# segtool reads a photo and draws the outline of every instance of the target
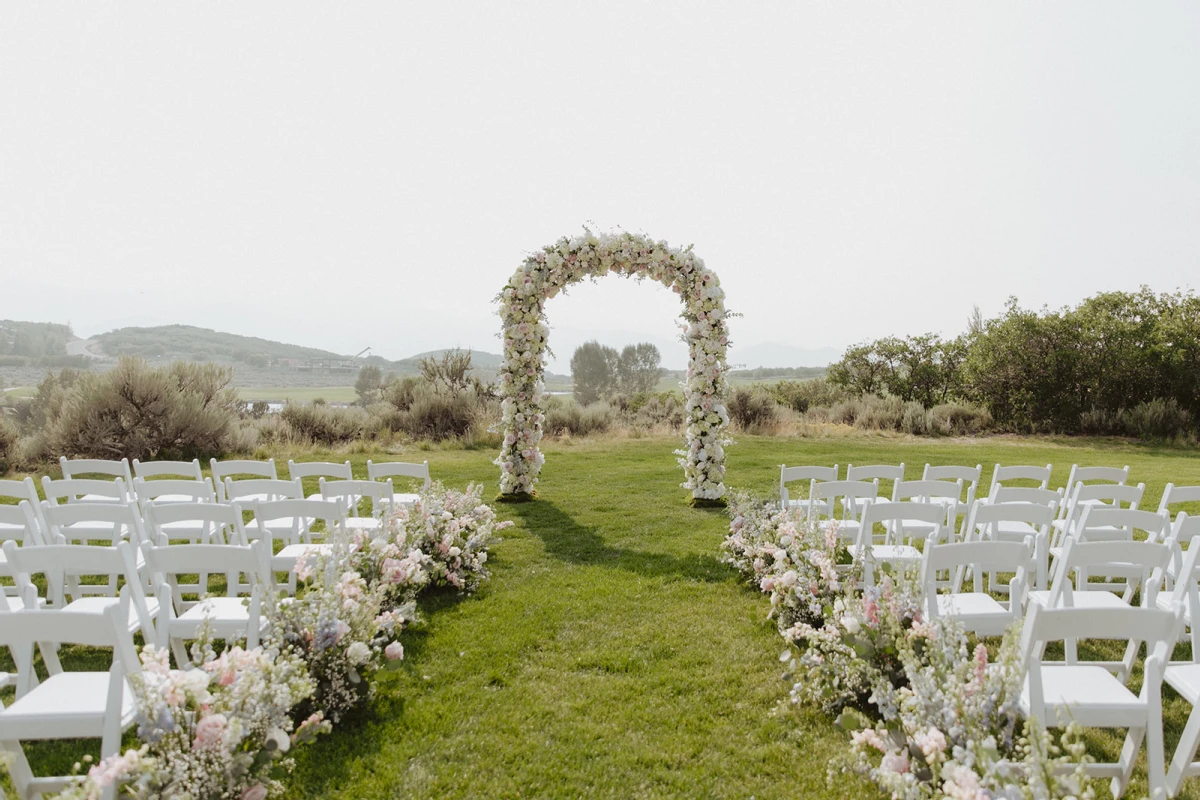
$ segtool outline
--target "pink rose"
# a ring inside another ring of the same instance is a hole
[[[246,788],[242,793],[241,800],[264,800],[267,796],[267,788],[262,784],[256,784]]]
[[[193,749],[198,750],[209,748],[220,744],[224,732],[227,726],[227,718],[222,714],[215,714],[202,718],[196,726],[196,733],[193,743]]]
[[[404,650],[402,645],[399,641],[394,641],[385,648],[385,656],[390,660],[399,660],[404,658]]]

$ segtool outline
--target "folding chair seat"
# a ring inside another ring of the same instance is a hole
[[[1053,490],[1028,487],[1007,487],[997,484],[984,502],[991,504],[1005,504],[1024,503],[1049,507],[1057,519],[1063,500],[1061,490]],[[1039,531],[1030,524],[1019,520],[1006,520],[998,522],[992,529],[992,538],[1005,541],[1019,541],[1028,536],[1036,535]]]
[[[123,501],[133,499],[131,495],[133,480],[128,459],[113,460],[101,459],[69,459],[60,456],[59,462],[63,480],[83,479],[87,476],[103,475],[107,477],[102,480],[107,483],[115,479],[121,480],[127,492],[126,496],[119,498]],[[85,502],[105,502],[111,499],[111,495],[103,491],[93,495],[86,494],[75,498]]]
[[[5,542],[4,551],[16,575],[16,580],[24,598],[36,597],[37,592],[31,576],[45,575],[47,588],[47,610],[99,615],[119,603],[126,611],[125,622],[130,633],[141,632],[146,642],[154,641],[156,619],[159,615],[159,604],[157,598],[145,596],[143,579],[138,570],[135,546],[123,541],[114,546],[98,546],[60,543],[17,548],[12,542]],[[81,578],[117,575],[124,579],[124,585],[120,590],[121,600],[116,596],[100,596],[86,591]]]
[[[863,564],[863,586],[874,586],[874,573],[885,563],[903,568],[918,565],[923,557],[922,550],[916,546],[917,541],[927,545],[948,540],[948,527],[946,521],[950,511],[940,504],[908,501],[880,501],[866,503],[862,517],[857,542],[850,550],[855,561]],[[883,544],[875,544],[875,524],[882,525],[886,532]],[[911,532],[906,527],[914,522],[921,524],[923,529]],[[928,532],[928,526],[932,526],[932,532]]]
[[[199,480],[168,478],[148,481],[138,476],[135,480],[135,492],[144,522],[154,506],[213,504],[216,500],[216,494],[210,480],[206,478]],[[171,538],[196,538],[202,535],[204,528],[203,523],[183,517],[168,523],[172,529]]]
[[[219,501],[225,503],[237,503],[245,509],[254,509],[259,503],[290,499],[303,499],[303,489],[300,480],[248,479],[235,481],[227,477],[225,484],[224,497]],[[257,539],[264,535],[260,520],[256,517],[245,524],[244,528],[246,535],[252,539]],[[295,520],[281,520],[273,523],[277,535],[287,535],[295,526]]]
[[[779,488],[780,506],[782,510],[793,509],[798,509],[807,513],[812,501],[812,487],[818,482],[838,480],[838,464],[831,467],[813,466],[797,466],[789,467],[781,464],[781,470]],[[800,481],[807,482],[807,497],[791,497],[787,484]]]
[[[0,711],[0,747],[13,759],[9,772],[21,797],[38,797],[65,789],[76,779],[69,776],[35,777],[25,756],[21,742],[87,738],[101,738],[101,758],[117,754],[123,732],[133,726],[137,716],[135,697],[126,677],[141,672],[131,636],[123,622],[129,611],[119,602],[100,614],[34,610],[0,611],[0,642],[18,655],[17,699]],[[33,647],[37,642],[45,654],[61,643],[113,649],[112,665],[107,672],[65,672],[55,659],[45,663],[50,676],[39,682],[33,670]]]
[[[208,627],[213,637],[228,641],[246,639],[246,649],[256,647],[269,622],[261,613],[262,595],[274,584],[269,574],[267,541],[259,541],[248,545],[191,544],[146,546],[146,561],[159,586],[159,604],[162,610],[157,630],[159,646],[170,646],[178,664],[185,665],[188,661],[184,641],[196,638],[203,627]],[[189,585],[179,582],[179,575],[197,574],[224,575],[226,579],[226,596],[206,596],[208,592],[197,592],[194,598],[187,597]]]
[[[1020,619],[1025,588],[1036,571],[1032,542],[970,541],[958,543],[929,545],[925,550],[922,562],[921,583],[927,617],[931,619],[942,617],[951,618],[978,636],[1002,636],[1012,624]],[[1006,604],[997,600],[987,590],[984,580],[985,573],[993,575],[997,572],[1015,572],[1007,588],[1009,600]],[[940,595],[938,574],[943,572],[949,573],[948,592]],[[972,589],[964,592],[963,583],[968,568],[974,576]]]
[[[1178,616],[1156,608],[1131,607],[1108,609],[1084,608],[1049,608],[1034,604],[1028,611],[1023,627],[1020,651],[1024,684],[1018,707],[1022,715],[1037,720],[1043,727],[1058,727],[1069,718],[1084,727],[1129,729],[1117,763],[1089,763],[1083,767],[1090,776],[1111,778],[1111,794],[1119,799],[1127,788],[1143,738],[1147,746],[1147,771],[1151,796],[1166,789],[1161,693],[1166,655],[1176,635]],[[1136,696],[1103,665],[1078,661],[1069,652],[1066,664],[1047,664],[1041,659],[1046,643],[1075,639],[1126,640],[1132,648],[1145,641],[1149,655],[1145,660],[1142,690]]]
[[[953,532],[963,488],[961,479],[950,480],[928,480],[896,481],[893,493],[893,501],[914,501],[942,506],[947,511],[947,518],[950,522],[949,533]],[[941,529],[942,525],[913,520],[905,521],[905,528],[912,535],[926,536],[936,530]],[[953,540],[953,535],[947,540]]]
[[[218,494],[218,501],[227,502],[233,499],[221,493],[227,488],[229,480],[251,478],[273,480],[279,479],[274,459],[262,461],[254,460],[227,460],[223,461],[213,458],[210,462],[210,473]],[[245,504],[258,500],[267,500],[272,498],[266,497],[251,497],[244,493],[239,495]]]
[[[393,462],[378,463],[368,460],[367,465],[368,479],[374,481],[383,480],[389,478],[410,478],[421,482],[421,490],[426,490],[431,486],[431,482],[428,460],[421,463]],[[395,492],[393,487],[393,496],[392,503],[396,505],[410,505],[420,499],[420,494],[416,492]]]

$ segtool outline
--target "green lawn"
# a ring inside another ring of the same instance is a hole
[[[846,750],[846,737],[818,712],[788,706],[778,658],[784,643],[767,617],[767,597],[747,589],[717,558],[727,523],[724,513],[689,509],[673,455],[674,439],[549,442],[538,503],[497,507],[501,516],[516,521],[492,551],[493,579],[477,596],[460,600],[442,594],[421,601],[425,623],[407,636],[404,668],[382,688],[370,713],[300,753],[289,798],[645,797],[878,798],[869,781],[845,774],[826,785],[827,762]],[[1131,465],[1133,480],[1147,482],[1146,507],[1154,508],[1165,483],[1200,484],[1200,453],[1089,440],[1057,441],[1001,438],[965,441],[884,438],[790,439],[743,436],[729,451],[729,485],[770,494],[778,479],[778,464],[907,463],[909,476],[918,478],[925,463],[985,465],[985,483],[994,463],[1056,464],[1055,481],[1064,483],[1071,464]],[[351,456],[357,472],[365,474],[365,459],[429,460],[434,475],[453,487],[480,480],[494,489],[497,476],[490,451],[438,451]],[[1174,698],[1167,704],[1168,748],[1173,749],[1189,708]],[[1091,739],[1095,748],[1111,748],[1114,741],[1100,733]],[[1200,780],[1185,786],[1184,797],[1200,797]],[[36,770],[42,747],[30,747]]]

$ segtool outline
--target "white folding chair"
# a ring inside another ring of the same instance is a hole
[[[1122,468],[1108,467],[1081,467],[1077,464],[1073,464],[1064,491],[1064,496],[1068,498],[1073,497],[1076,487],[1084,485],[1104,484],[1125,485],[1128,479],[1130,469],[1128,465]]]
[[[342,501],[334,500],[288,499],[255,504],[255,520],[266,533],[262,538],[267,544],[267,553],[275,553],[270,558],[271,574],[283,572],[288,574],[287,583],[274,583],[276,588],[286,590],[294,594],[296,590],[295,568],[300,557],[326,555],[334,550],[331,541],[344,533],[348,511]],[[317,522],[325,526],[325,533],[314,533],[312,529]],[[276,551],[274,541],[276,537],[282,539],[283,547]],[[327,542],[313,542],[314,536],[327,539]],[[283,535],[278,534],[282,530],[287,530]],[[248,529],[246,535],[254,535]]]
[[[1111,795],[1119,799],[1127,787],[1142,740],[1146,739],[1148,780],[1151,794],[1166,791],[1161,692],[1166,655],[1176,635],[1177,615],[1155,608],[1048,608],[1036,604],[1029,609],[1024,622],[1020,649],[1024,686],[1019,703],[1020,712],[1047,727],[1060,727],[1070,720],[1088,728],[1127,728],[1128,732],[1117,763],[1089,763],[1083,767],[1090,776],[1111,778]],[[1141,694],[1135,695],[1102,665],[1070,659],[1064,664],[1043,663],[1042,656],[1046,643],[1072,639],[1094,639],[1147,643],[1149,655],[1145,661]]]
[[[831,467],[813,466],[797,466],[789,467],[781,464],[781,470],[779,488],[780,506],[782,510],[793,509],[799,509],[806,512],[811,502],[812,487],[818,482],[838,480],[838,464]],[[797,498],[791,498],[787,484],[802,481],[808,482],[806,496]]]
[[[1168,483],[1164,489],[1158,509],[1159,513],[1166,512],[1173,517],[1182,510],[1174,507],[1185,504],[1195,504],[1200,505],[1200,485],[1188,486],[1177,486],[1173,483]]]
[[[886,564],[902,568],[918,565],[924,555],[915,543],[920,542],[926,546],[949,539],[947,519],[950,511],[940,504],[906,501],[867,501],[863,512],[857,542],[850,550],[855,561],[863,563],[863,586],[874,586],[874,573]],[[874,527],[877,523],[885,529],[883,544],[876,544]],[[919,530],[911,530],[907,527],[915,523],[922,526]]]
[[[274,459],[264,461],[252,460],[231,460],[221,461],[214,458],[210,460],[211,477],[216,487],[219,502],[227,502],[232,499],[222,493],[228,485],[229,480],[249,477],[272,480],[279,480]],[[243,500],[250,500],[246,496],[242,495]]]
[[[960,498],[957,515],[965,517],[978,495],[978,487],[982,473],[982,465],[978,464],[974,467],[955,465],[948,465],[936,466],[926,463],[922,476],[922,480],[954,481],[962,481],[965,491],[965,497]]]
[[[1194,760],[1200,744],[1200,635],[1195,626],[1191,626],[1191,654],[1188,660],[1168,663],[1164,671],[1164,681],[1192,707],[1187,722],[1167,771],[1168,796],[1173,797],[1179,794],[1184,779],[1200,774],[1200,762]],[[1160,593],[1157,599],[1160,608],[1166,606],[1166,610],[1182,613],[1189,624],[1200,616],[1200,593],[1197,586],[1197,558],[1200,554],[1200,548],[1190,548],[1186,554],[1174,590],[1170,594]],[[1187,512],[1179,512],[1185,525],[1188,518]],[[1192,521],[1200,522],[1198,517]]]
[[[895,500],[894,492],[896,483],[904,479],[905,465],[902,461],[899,465],[872,465],[856,466],[852,464],[848,464],[846,481],[856,481],[873,482],[879,488],[881,481],[892,481],[892,493],[885,492],[880,488],[879,498],[889,498]],[[863,497],[854,501],[858,503],[860,514],[866,501]]]
[[[998,486],[1002,486],[1011,481],[1033,482],[1037,484],[1036,488],[1047,489],[1052,471],[1052,465],[1048,464],[1043,467],[1028,465],[1016,465],[1004,466],[996,464],[992,474],[988,492],[989,496],[993,493]]]
[[[245,509],[253,509],[258,503],[289,499],[303,499],[303,489],[300,480],[255,479],[235,480],[226,477],[225,484],[224,497],[218,501],[225,503],[238,503]],[[260,520],[255,517],[244,525],[245,534],[252,539],[256,539],[263,535]],[[294,521],[275,522],[276,534],[286,535],[294,528]]]
[[[898,502],[913,501],[924,503],[931,503],[942,506],[947,511],[947,518],[950,522],[950,534],[949,541],[953,541],[954,522],[956,521],[963,488],[961,479],[952,480],[902,480],[896,482],[893,493],[893,500]],[[919,534],[923,537],[937,529],[941,529],[941,525],[928,524],[917,520],[911,520],[905,527],[912,534]]]
[[[132,485],[126,483],[120,478],[109,480],[72,478],[55,480],[43,475],[41,483],[45,498],[43,502],[58,505],[84,502],[85,503],[128,503],[135,499],[132,493]]]
[[[922,560],[921,583],[927,616],[931,619],[941,617],[950,618],[978,636],[1002,636],[1021,616],[1024,592],[1036,569],[1032,544],[1028,542],[971,541],[949,544],[934,544],[926,547]],[[1015,572],[1007,587],[1008,603],[1002,603],[993,597],[984,581],[984,573]],[[949,573],[948,593],[938,594],[941,572]],[[963,591],[964,578],[968,569],[973,573],[973,584],[970,590]]]
[[[383,513],[393,505],[393,492],[391,480],[381,482],[366,480],[342,480],[328,481],[324,478],[319,478],[319,494],[322,499],[344,503],[349,510],[349,515],[341,522],[348,531],[363,530],[377,530],[381,528]],[[364,517],[359,515],[359,505],[362,500],[368,500],[370,504],[369,515]]]
[[[1186,626],[1190,630],[1196,657],[1200,660],[1200,630],[1195,625],[1191,607],[1180,592],[1181,582],[1185,591],[1200,578],[1200,574],[1195,573],[1195,565],[1200,549],[1191,545],[1200,534],[1200,516],[1193,517],[1186,512],[1180,512],[1171,526],[1164,543],[1171,548],[1172,557],[1165,571],[1164,579],[1155,596],[1158,608],[1182,611]]]
[[[11,542],[16,546],[30,546],[43,544],[41,527],[33,512],[33,508],[28,500],[21,500],[17,505],[0,504],[0,544]],[[23,607],[17,586],[0,586],[0,593],[8,602],[11,608]],[[4,553],[0,550],[0,576],[15,578],[15,574],[10,566]]]
[[[13,760],[9,770],[21,798],[38,797],[66,789],[75,779],[69,776],[35,777],[22,749],[22,741],[101,738],[101,758],[118,754],[122,733],[134,724],[137,714],[136,700],[126,678],[141,671],[131,636],[123,623],[129,612],[119,602],[101,613],[52,612],[36,610],[0,611],[0,642],[18,654],[17,700],[0,711],[0,746]],[[36,642],[44,652],[62,643],[113,649],[112,665],[107,672],[65,672],[58,663],[46,665],[50,676],[39,682],[33,670],[33,648]]]
[[[160,647],[169,645],[180,667],[189,663],[184,641],[197,638],[202,627],[207,626],[213,637],[228,641],[245,639],[247,650],[256,647],[268,621],[261,613],[262,595],[274,585],[268,570],[268,542],[261,541],[246,545],[185,544],[164,545],[144,547],[148,566],[159,585],[159,604],[162,610],[158,626],[158,640]],[[208,592],[198,592],[194,598],[186,596],[191,585],[180,582],[179,576],[197,574],[226,575],[226,596],[205,596]],[[240,591],[248,588],[249,601]]]
[[[16,575],[16,580],[28,607],[28,599],[38,593],[31,576],[44,574],[47,586],[47,610],[99,614],[119,603],[116,596],[99,596],[85,589],[84,578],[117,575],[125,580],[119,594],[125,598],[121,603],[126,610],[125,622],[131,634],[141,631],[146,642],[154,641],[155,623],[159,614],[158,600],[145,595],[143,581],[137,567],[136,548],[128,542],[121,542],[114,546],[95,546],[60,543],[17,548],[12,542],[5,542],[4,551]]]
[[[808,509],[807,520],[809,524],[836,522],[839,537],[853,543],[857,541],[860,524],[859,518],[866,501],[875,500],[878,496],[878,484],[874,482],[838,480],[817,483],[811,486],[810,503]]]
[[[11,500],[19,504],[22,501],[29,501],[40,527],[41,521],[39,512],[41,500],[37,492],[36,485],[31,477],[26,477],[21,480],[0,480],[0,498]],[[0,520],[0,535],[3,535],[6,523]],[[23,528],[23,523],[12,523]]]
[[[1065,507],[1060,510],[1060,518],[1053,523],[1056,533],[1051,548],[1060,547],[1064,538],[1072,533],[1086,511],[1102,508],[1137,510],[1145,489],[1145,483],[1134,486],[1114,484],[1077,484],[1073,494],[1067,500]]]
[[[108,477],[104,482],[111,482],[111,479],[120,479],[127,490],[131,491],[133,480],[128,459],[113,460],[103,459],[70,459],[60,456],[59,463],[63,479],[80,479],[87,476],[103,475]],[[89,502],[102,502],[108,500],[110,496],[106,493],[102,492],[94,496],[82,496],[77,499]],[[131,499],[127,497],[119,499]]]
[[[348,460],[342,463],[324,461],[312,462],[296,462],[290,459],[288,463],[289,477],[294,480],[326,478],[340,480],[353,480],[352,463]],[[326,499],[318,492],[305,495],[306,499]]]
[[[428,460],[421,463],[393,462],[376,463],[368,459],[367,464],[368,479],[375,481],[400,477],[413,479],[421,482],[421,489],[426,490],[430,487],[431,481]],[[393,503],[399,505],[410,505],[419,499],[419,493],[411,492],[400,493],[393,490]]]
[[[194,544],[248,544],[243,525],[243,514],[240,504],[198,503],[172,503],[160,504],[151,501],[145,508],[143,524],[149,542],[159,542],[163,537],[168,541],[182,541]]]
[[[162,479],[146,481],[143,477],[135,478],[134,491],[139,505],[143,510],[151,502],[161,506],[170,503],[214,503],[216,499],[216,492],[209,478],[199,480],[183,479]]]
[[[1003,542],[1029,543],[1033,549],[1037,570],[1030,580],[1030,589],[1048,589],[1050,527],[1056,512],[1055,507],[1023,502],[990,503],[986,501],[976,501],[971,508],[965,527],[967,541],[977,540]],[[993,573],[988,579],[993,591],[1004,592],[1004,587],[996,585]]]

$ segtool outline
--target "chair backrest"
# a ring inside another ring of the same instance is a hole
[[[133,471],[136,478],[141,478],[165,476],[184,478],[198,481],[204,478],[199,458],[191,461],[172,461],[168,460],[144,462],[134,459],[133,464]]]
[[[323,477],[344,480],[353,480],[351,461],[347,460],[343,463],[323,461],[309,462],[297,462],[288,460],[289,478],[296,479],[311,477]]]
[[[69,459],[60,455],[59,462],[63,479],[71,479],[89,475],[104,475],[122,479],[127,487],[132,485],[132,476],[128,459],[113,460],[101,459]]]
[[[158,543],[164,538],[169,541],[173,532],[168,526],[173,523],[192,522],[200,523],[198,534],[190,534],[182,538],[198,539],[200,543],[219,543],[246,544],[247,540],[244,532],[242,508],[239,504],[197,503],[171,503],[159,504],[152,501],[144,506],[144,526],[148,541]]]
[[[52,609],[61,610],[69,600],[86,596],[79,578],[118,575],[124,578],[125,584],[122,588],[136,612],[143,631],[153,631],[153,620],[146,601],[143,581],[136,567],[136,550],[129,542],[121,542],[114,546],[86,546],[66,543],[18,547],[13,542],[6,542],[3,547],[23,594],[28,597],[38,595],[30,576],[45,575],[47,590],[46,599]]]
[[[318,479],[322,499],[345,498],[350,512],[350,516],[358,516],[358,499],[365,498],[370,500],[372,516],[379,517],[393,497],[393,488],[390,478],[386,482],[366,480],[340,480],[328,481],[323,477]]]
[[[40,501],[33,479],[29,477],[19,480],[0,480],[0,497],[18,500],[26,500],[34,504]]]
[[[225,488],[223,502],[233,502],[241,498],[259,498],[265,496],[272,499],[303,499],[303,489],[299,480],[262,479],[255,479],[235,480],[231,478],[226,478],[224,484]]]
[[[976,530],[986,531],[1003,522],[1021,522],[1040,529],[1039,533],[1049,533],[1049,528],[1056,516],[1056,510],[1053,506],[1026,502],[990,503],[982,500],[976,502],[969,513],[966,529],[968,538],[973,538]]]
[[[1077,483],[1073,493],[1069,498],[1062,517],[1066,520],[1065,530],[1069,531],[1078,521],[1085,509],[1093,505],[1106,505],[1116,508],[1125,507],[1136,510],[1145,490],[1144,482],[1134,486],[1114,484],[1096,484],[1092,485]]]
[[[781,464],[779,491],[782,507],[786,508],[790,499],[787,484],[798,481],[807,481],[809,491],[811,492],[811,485],[817,482],[838,480],[838,467],[835,463],[832,467],[812,466],[797,466],[789,467]]]
[[[253,476],[277,481],[278,475],[274,459],[264,461],[254,460],[227,460],[223,461],[213,458],[210,462],[210,472],[218,493],[218,499],[223,502],[230,498],[222,494],[229,478],[235,478],[239,476]]]
[[[1128,479],[1130,469],[1128,465],[1122,468],[1108,467],[1081,467],[1077,464],[1073,464],[1064,491],[1065,496],[1071,497],[1076,486],[1082,484],[1086,485],[1090,482],[1110,483],[1120,485],[1124,485]]]
[[[1062,506],[1063,494],[1061,489],[1054,490],[1029,487],[1012,487],[1000,485],[994,485],[987,499],[988,503],[1032,503],[1053,508],[1057,511]]]
[[[1170,520],[1166,515],[1148,511],[1128,508],[1119,508],[1098,505],[1085,507],[1071,535],[1082,541],[1125,540],[1130,541],[1136,539],[1138,530],[1144,533],[1144,540],[1152,542],[1163,542],[1170,529]]]
[[[0,541],[11,541],[24,545],[35,545],[43,543],[41,525],[34,511],[33,505],[27,500],[21,500],[17,505],[7,504],[0,504]]]
[[[141,515],[133,502],[73,503],[57,506],[44,501],[42,511],[46,527],[43,532],[45,542],[54,542],[56,536],[61,536],[67,541],[106,541],[113,545],[127,537],[136,545],[145,539]]]
[[[428,461],[420,463],[398,462],[388,462],[378,463],[368,460],[367,465],[368,480],[378,480],[391,477],[407,477],[423,481],[422,487],[428,489],[431,483]]]
[[[1027,465],[1021,465],[1003,466],[996,463],[989,488],[989,496],[998,484],[1015,480],[1033,481],[1039,484],[1038,488],[1047,489],[1052,471],[1052,465],[1048,464],[1042,467]]]
[[[163,479],[148,481],[141,477],[136,477],[134,485],[135,494],[139,503],[144,508],[150,501],[164,502],[163,498],[170,495],[173,502],[202,503],[213,503],[216,499],[215,489],[208,477],[200,480],[182,479]]]
[[[1200,485],[1186,486],[1177,486],[1172,483],[1168,483],[1165,488],[1158,508],[1158,512],[1178,513],[1177,509],[1172,509],[1171,506],[1187,503],[1193,503],[1200,504]]]
[[[184,590],[192,589],[194,585],[180,583],[179,576],[202,574],[226,574],[226,596],[237,597],[244,588],[249,594],[256,586],[268,589],[274,585],[269,562],[269,543],[263,540],[244,545],[189,544],[167,545],[160,539],[158,543],[144,548],[147,566],[164,585],[170,586],[176,608],[182,610],[195,602],[183,597]],[[248,577],[248,581],[238,580],[239,575]]]
[[[1042,685],[1041,662],[1045,644],[1049,642],[1082,639],[1145,641],[1150,653],[1172,641],[1176,633],[1177,616],[1174,612],[1153,608],[1055,608],[1032,603],[1023,624],[1020,646],[1022,671],[1027,678],[1030,715],[1045,722],[1046,711]],[[1074,648],[1066,648],[1067,664],[1077,663]]]
[[[53,504],[78,502],[85,496],[89,496],[89,502],[96,501],[126,503],[129,499],[129,491],[132,487],[119,477],[113,480],[87,479],[68,479],[54,480],[46,476],[42,476],[42,486],[46,501]]]
[[[980,480],[982,472],[982,465],[977,465],[973,467],[953,465],[936,466],[926,463],[922,476],[922,480],[962,480],[966,484],[977,486]]]
[[[825,518],[833,518],[836,512],[835,500],[842,499],[842,520],[856,520],[860,512],[860,506],[856,501],[875,500],[878,496],[878,486],[875,482],[861,481],[838,480],[816,483],[811,487],[811,501],[808,517],[810,521]]]

